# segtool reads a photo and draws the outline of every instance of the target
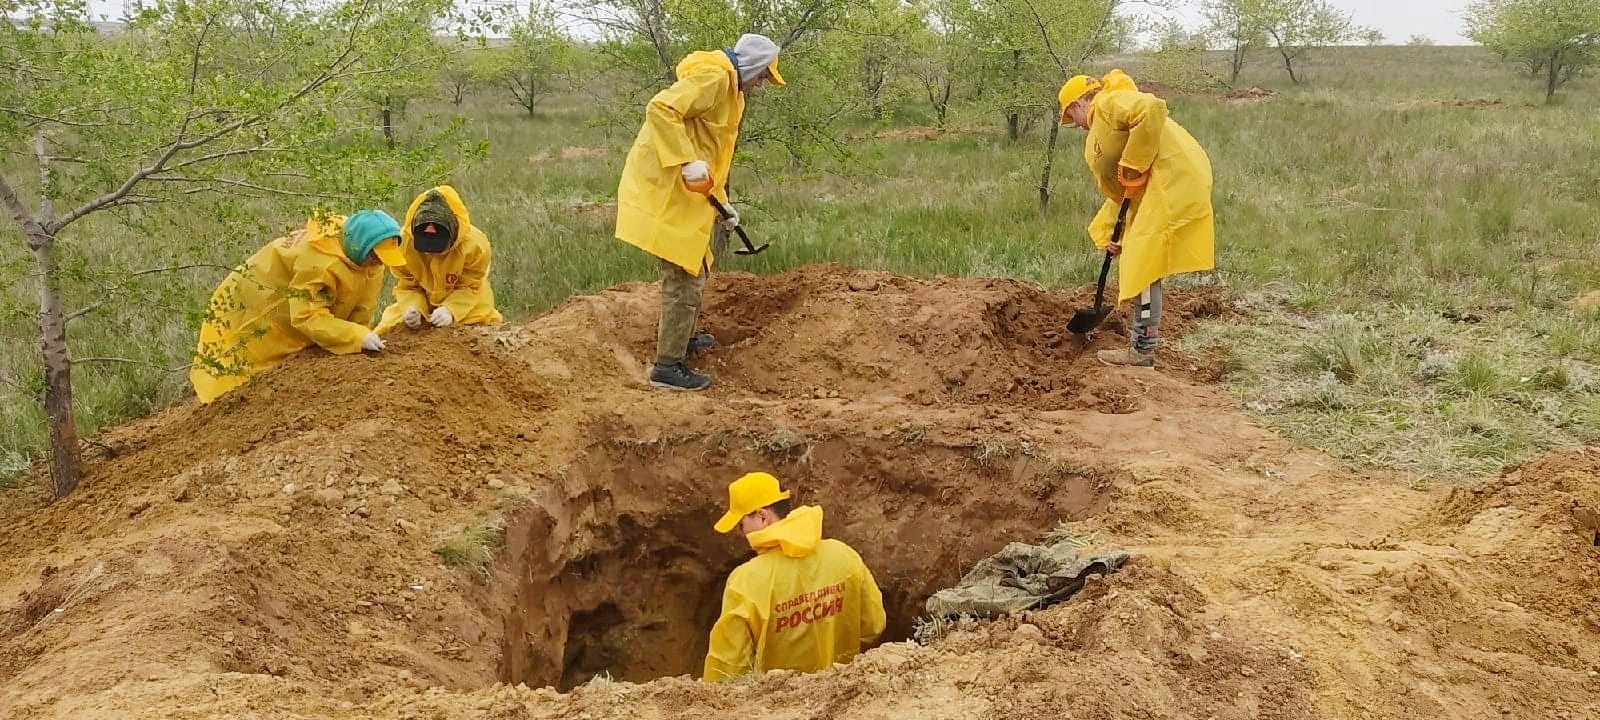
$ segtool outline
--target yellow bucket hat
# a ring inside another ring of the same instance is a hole
[[[778,501],[790,498],[791,493],[780,489],[779,482],[774,476],[763,472],[753,472],[740,477],[728,486],[729,502],[727,511],[715,524],[716,532],[727,533],[734,529],[743,517]]]
[[[1086,75],[1077,75],[1068,79],[1060,89],[1058,97],[1061,108],[1061,123],[1067,123],[1068,119],[1066,111],[1066,107],[1090,91],[1098,90],[1101,86],[1100,82]]]

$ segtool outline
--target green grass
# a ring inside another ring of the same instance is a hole
[[[1549,351],[1547,337],[1525,315],[1509,312],[1464,324],[1425,307],[1377,306],[1352,314],[1306,316],[1284,303],[1272,309],[1270,299],[1257,298],[1249,323],[1209,323],[1179,343],[1189,349],[1219,348],[1228,354],[1226,381],[1247,407],[1290,436],[1361,465],[1403,470],[1425,478],[1460,478],[1488,474],[1550,446],[1600,442],[1600,356],[1563,357]],[[1593,332],[1590,321],[1551,311],[1570,333]]]
[[[503,526],[498,519],[468,525],[441,540],[433,552],[446,565],[470,574],[478,579],[488,579],[496,548],[500,545],[503,534]]]
[[[1600,417],[1593,378],[1599,376],[1600,320],[1568,310],[1570,299],[1600,287],[1600,255],[1592,251],[1600,206],[1600,153],[1599,81],[1577,80],[1559,105],[1544,107],[1539,87],[1473,48],[1349,48],[1322,52],[1301,86],[1291,86],[1265,56],[1240,81],[1280,92],[1269,101],[1235,105],[1187,95],[1170,99],[1171,114],[1205,145],[1215,169],[1219,278],[1249,300],[1244,317],[1205,327],[1186,344],[1226,346],[1230,384],[1261,416],[1293,437],[1357,461],[1447,476],[1481,474],[1555,444],[1594,441]],[[917,275],[1005,275],[1059,288],[1090,282],[1099,262],[1082,231],[1098,202],[1081,166],[1081,133],[1063,129],[1050,210],[1041,216],[1035,201],[1044,128],[1010,143],[988,99],[965,97],[950,120],[956,131],[932,140],[874,139],[864,122],[848,158],[792,172],[775,149],[745,148],[733,177],[748,230],[773,250],[755,258],[731,258],[725,268],[773,273],[811,262],[832,261]],[[584,96],[554,98],[532,118],[498,97],[478,96],[464,106],[469,134],[490,142],[488,159],[452,180],[495,245],[494,284],[503,311],[514,322],[538,314],[573,294],[655,277],[653,261],[611,237],[610,215],[592,209],[611,200],[633,126],[608,122]],[[189,395],[184,373],[203,302],[223,271],[205,268],[154,277],[124,300],[71,327],[74,355],[136,361],[82,364],[74,376],[80,423],[87,432],[149,413]],[[37,298],[26,255],[13,229],[0,228],[0,476],[25,466],[43,447],[31,313]],[[183,236],[206,238],[197,257],[177,257],[162,239],[122,233],[113,217],[90,224],[70,238],[68,264],[86,274],[107,257],[130,267],[155,267],[179,261],[231,266],[300,218],[264,205],[257,219],[196,218]],[[102,295],[89,277],[67,287],[74,308]],[[1477,312],[1482,324],[1449,323],[1443,311]],[[415,103],[412,116],[456,111],[450,105]],[[902,122],[917,122],[924,110],[902,107]],[[401,212],[410,196],[393,198],[390,210]],[[1140,78],[1140,57],[1126,64]]]

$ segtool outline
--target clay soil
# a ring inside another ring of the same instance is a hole
[[[1060,329],[1088,292],[1051,292],[1010,280],[916,279],[822,265],[765,278],[730,272],[713,277],[702,322],[722,343],[698,361],[718,382],[701,395],[652,392],[644,382],[654,338],[656,288],[640,283],[573,300],[524,325],[398,334],[382,356],[333,357],[309,351],[212,406],[184,405],[97,437],[83,488],[61,503],[14,491],[0,513],[0,717],[7,718],[1100,718],[1600,718],[1600,449],[1558,451],[1485,484],[1415,488],[1396,478],[1355,474],[1256,425],[1209,383],[1220,370],[1213,361],[1164,353],[1160,371],[1101,367],[1092,351],[1126,342],[1115,318],[1087,345]],[[738,538],[712,532],[728,480],[750,469],[769,469],[826,512],[825,531],[854,545],[879,577],[892,618],[886,642],[849,664],[811,675],[773,673],[717,687],[695,681],[724,576],[750,552]],[[1135,559],[1062,605],[995,622],[959,624],[926,647],[907,641],[923,599],[1009,540],[1035,541],[1059,525],[1089,547],[1128,549]],[[1170,293],[1170,332],[1225,311],[1225,298],[1191,291]],[[484,564],[458,551],[477,544],[493,552]]]

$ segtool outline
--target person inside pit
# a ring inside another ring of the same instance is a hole
[[[703,680],[718,683],[748,673],[782,669],[811,673],[851,659],[874,642],[885,629],[886,617],[880,589],[858,553],[840,540],[822,538],[823,509],[816,506],[792,507],[791,496],[770,473],[752,472],[728,485],[728,510],[714,526],[720,534],[738,528],[757,555],[734,570],[727,579],[720,616],[710,633],[710,646],[704,664]]]
[[[706,195],[719,201],[730,214],[719,223],[725,232],[738,225],[738,216],[729,201],[726,187],[747,93],[764,84],[785,85],[777,66],[780,47],[766,36],[745,33],[730,49],[692,52],[676,66],[676,81],[649,100],[642,126],[628,154],[619,183],[615,237],[659,258],[661,270],[661,301],[655,362],[649,374],[650,385],[661,389],[699,391],[711,385],[712,376],[690,369],[685,362],[692,353],[715,344],[713,336],[694,333],[706,279],[713,264],[712,238],[718,215]]]
[[[383,351],[385,344],[372,329],[373,315],[384,280],[383,266],[396,267],[406,262],[399,246],[400,226],[394,218],[381,210],[364,210],[348,216],[322,215],[312,217],[304,227],[266,245],[228,275],[210,297],[189,376],[200,402],[209,403],[286,358],[313,344],[336,354]]]
[[[429,326],[497,324],[505,320],[495,306],[495,297],[489,278],[492,252],[488,237],[472,223],[467,208],[454,187],[443,185],[428,190],[417,196],[407,210],[401,243],[406,263],[391,270],[397,279],[394,302],[384,310],[376,330],[381,335],[401,325],[414,330]]]
[[[1099,351],[1098,359],[1110,365],[1153,367],[1162,310],[1162,278],[1214,268],[1214,239],[1211,166],[1206,152],[1185,129],[1169,117],[1164,100],[1139,90],[1132,79],[1118,68],[1098,80],[1082,74],[1068,79],[1059,91],[1061,122],[1087,130],[1083,159],[1105,200],[1087,230],[1096,247],[1119,257],[1117,278],[1118,302],[1136,298],[1129,349]],[[1113,245],[1111,238],[1124,198],[1130,200],[1123,239]]]

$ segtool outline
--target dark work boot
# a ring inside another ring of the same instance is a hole
[[[711,375],[695,372],[682,363],[667,365],[657,363],[653,367],[650,374],[650,383],[653,387],[671,390],[698,391],[704,389],[710,385],[712,381]]]
[[[687,347],[686,356],[691,357],[701,351],[715,347],[717,343],[715,337],[709,333],[700,333],[692,336]]]

